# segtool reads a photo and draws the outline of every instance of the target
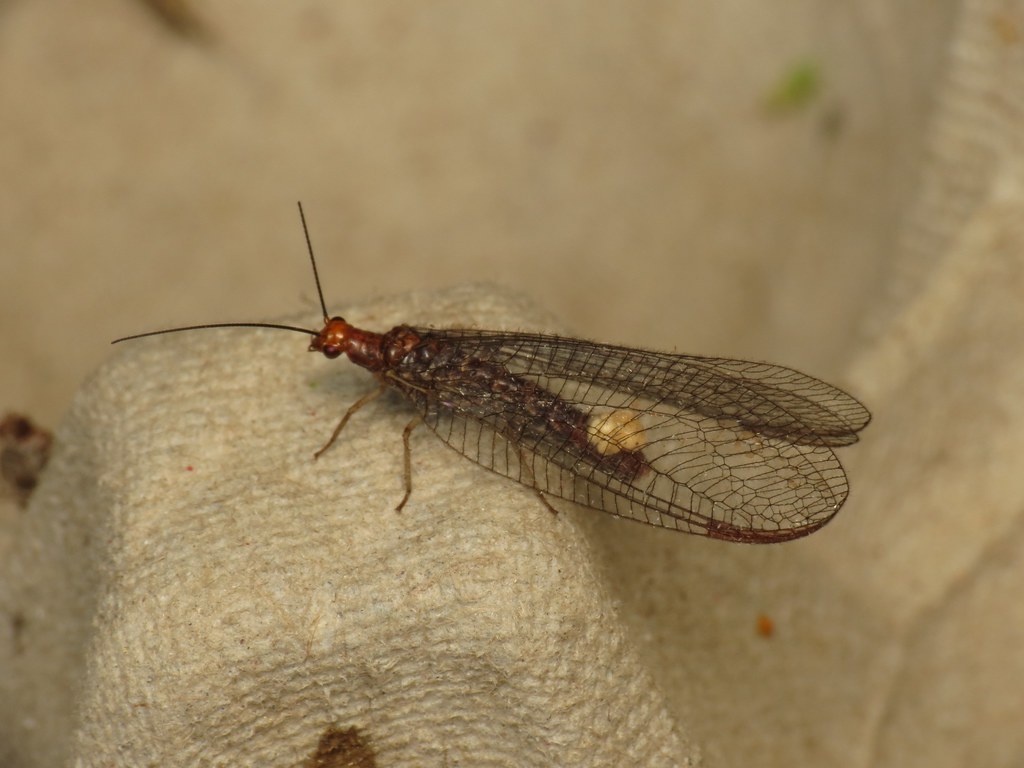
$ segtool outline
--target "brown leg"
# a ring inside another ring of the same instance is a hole
[[[403,432],[404,460],[404,471],[405,493],[395,511],[401,511],[411,495],[412,489],[411,464],[411,454],[410,437],[412,432],[422,421],[422,416],[417,416],[407,424]]]
[[[531,468],[526,460],[526,456],[521,447],[519,450],[520,467],[521,471],[525,471],[531,478],[529,485],[541,501],[548,509],[553,514],[557,516],[558,512],[548,501],[544,494],[537,486],[536,478]]]
[[[314,460],[318,459],[335,441],[351,416],[361,408],[374,400],[384,392],[386,387],[382,385],[375,390],[364,396],[351,405],[334,430],[331,436],[324,446],[314,453]]]
[[[559,514],[558,510],[553,507],[547,499],[545,495],[538,489],[534,488],[535,493],[541,501],[553,515],[557,516]]]

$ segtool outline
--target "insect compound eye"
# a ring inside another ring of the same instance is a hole
[[[342,348],[338,346],[329,345],[324,347],[320,350],[325,357],[329,359],[334,359],[340,356],[343,352]]]

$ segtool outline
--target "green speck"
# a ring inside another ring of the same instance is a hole
[[[774,111],[793,111],[806,106],[814,100],[821,90],[821,71],[819,66],[815,61],[805,60],[792,65],[783,75],[765,101],[766,107]]]

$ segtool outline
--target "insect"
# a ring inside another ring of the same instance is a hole
[[[389,388],[402,394],[418,413],[403,431],[405,493],[397,508],[402,509],[412,491],[410,434],[422,422],[454,450],[484,467],[535,489],[544,498],[561,499],[651,525],[729,541],[763,543],[791,540],[818,530],[838,512],[848,495],[847,477],[833,449],[855,443],[871,416],[861,403],[836,387],[792,369],[766,363],[654,352],[543,334],[460,329],[435,329],[399,325],[382,334],[364,330],[328,314],[302,205],[298,206],[325,322],[319,330],[272,323],[213,323],[124,336],[113,343],[161,334],[219,327],[267,328],[311,335],[309,350],[333,359],[343,355],[375,376],[378,387],[351,405],[316,458],[334,443],[352,415]]]

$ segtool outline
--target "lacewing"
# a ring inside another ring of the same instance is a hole
[[[825,382],[789,368],[765,363],[654,352],[544,334],[460,329],[436,329],[399,325],[384,333],[362,330],[327,312],[302,204],[298,205],[324,319],[320,330],[270,323],[214,323],[143,333],[117,339],[114,343],[167,333],[222,327],[270,328],[311,335],[309,349],[331,359],[344,355],[373,374],[379,386],[350,407],[317,457],[333,444],[352,414],[388,388],[403,394],[418,414],[405,429],[405,494],[397,508],[403,507],[411,492],[409,435],[421,421],[454,450],[484,467],[535,489],[542,496],[565,500],[649,525],[730,541],[760,543],[781,542],[804,536],[825,525],[839,510],[848,496],[847,477],[833,449],[853,444],[870,419],[870,412],[852,396]]]

